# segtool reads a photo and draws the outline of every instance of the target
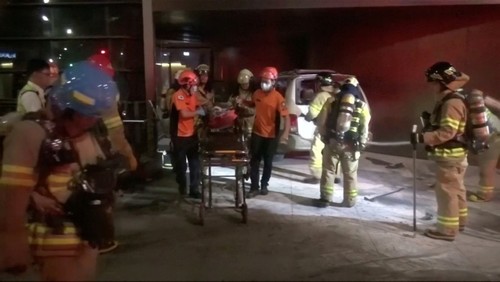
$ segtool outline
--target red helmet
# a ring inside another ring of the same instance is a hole
[[[111,63],[109,59],[105,56],[101,54],[94,54],[88,58],[88,61],[97,66],[103,71],[112,77],[114,76],[115,72]]]
[[[278,72],[276,68],[274,67],[265,67],[262,71],[260,77],[263,79],[267,79],[276,80],[278,76]]]
[[[196,74],[191,70],[183,70],[179,76],[178,81],[180,85],[190,85],[188,86],[196,85],[198,82],[198,78]]]

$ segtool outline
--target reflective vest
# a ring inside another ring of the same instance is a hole
[[[42,109],[45,105],[45,102],[40,98],[38,90],[34,85],[32,82],[29,82],[20,90],[17,101],[17,106],[16,111],[21,113],[22,114],[28,113],[24,106],[21,99],[22,95],[23,95],[27,92],[34,92],[40,100],[40,101],[42,105]]]

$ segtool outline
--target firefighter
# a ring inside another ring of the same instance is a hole
[[[438,62],[427,69],[425,75],[430,86],[430,90],[437,100],[434,110],[429,119],[430,125],[425,127],[423,133],[411,133],[411,144],[424,143],[431,159],[437,163],[436,183],[435,188],[438,208],[437,229],[425,231],[424,235],[434,239],[453,241],[458,232],[464,230],[467,217],[466,191],[464,185],[464,177],[467,166],[467,145],[464,141],[465,130],[467,118],[467,107],[457,92],[461,88],[469,81],[469,77],[456,69],[448,62]]]
[[[130,171],[136,171],[138,164],[132,148],[125,135],[125,128],[118,109],[119,105],[119,94],[113,107],[103,113],[102,118],[107,129],[109,138],[112,146],[111,150],[118,152],[128,158]],[[113,66],[106,56],[100,54],[96,54],[88,58],[88,61],[98,66],[112,78],[114,77],[115,73]]]
[[[187,187],[186,172],[187,168],[186,161],[186,156],[189,166],[190,173],[189,186],[189,196],[193,198],[201,198],[200,187],[200,162],[198,150],[199,144],[197,129],[195,122],[196,116],[204,116],[205,112],[203,108],[198,106],[196,97],[198,80],[196,74],[190,70],[185,70],[180,74],[179,81],[181,88],[172,95],[172,108],[170,120],[170,134],[172,139],[175,168],[176,180],[178,185],[179,193],[184,196],[187,192]]]
[[[207,111],[211,109],[214,105],[215,101],[211,82],[209,81],[209,77],[210,67],[205,64],[199,64],[195,69],[195,73],[197,74],[199,83],[198,88],[197,94],[196,96],[198,105],[203,107]]]
[[[306,115],[305,120],[309,122],[314,122],[316,125],[316,119],[320,112],[324,104],[334,93],[338,93],[340,91],[338,87],[334,87],[333,79],[330,73],[326,72],[321,72],[315,77],[320,91],[316,94],[314,99],[309,105],[309,109]],[[322,151],[324,147],[324,143],[321,141],[321,137],[317,128],[316,128],[311,146],[311,153],[309,167],[311,174],[309,178],[304,179],[304,183],[319,184],[322,170]],[[336,177],[336,183],[338,181]]]
[[[238,116],[238,120],[248,141],[251,135],[254,121],[255,112],[255,108],[246,105],[242,103],[237,104],[236,100],[252,102],[253,88],[253,73],[247,69],[243,69],[239,72],[237,80],[238,84],[238,89],[236,94],[229,99],[229,104],[235,104]]]
[[[36,112],[45,109],[46,103],[45,91],[54,83],[58,76],[51,70],[51,65],[43,59],[32,59],[28,61],[27,70],[28,82],[19,92],[17,104],[17,111],[22,114],[29,112]]]
[[[358,192],[357,172],[359,159],[361,151],[365,148],[368,137],[368,128],[371,117],[369,109],[366,103],[362,101],[362,95],[357,88],[358,84],[356,77],[350,77],[342,81],[339,92],[327,100],[317,118],[317,127],[325,146],[323,152],[322,172],[320,183],[320,197],[315,206],[323,208],[328,207],[332,201],[334,189],[334,175],[339,162],[342,170],[344,182],[343,183],[344,192],[342,206],[351,207],[355,205]]]
[[[480,188],[477,192],[473,193],[468,197],[469,201],[476,202],[487,202],[492,200],[494,195],[495,182],[497,165],[500,155],[500,102],[487,95],[484,100],[487,111],[488,117],[487,116],[489,128],[491,133],[488,139],[489,148],[486,150],[478,154],[477,158],[480,176],[479,183]]]
[[[26,119],[16,123],[4,142],[5,146],[0,184],[0,265],[0,269],[12,273],[23,273],[33,260],[37,265],[42,281],[88,281],[94,278],[96,268],[99,242],[106,239],[101,232],[108,223],[105,216],[106,206],[104,202],[106,197],[99,198],[99,203],[77,196],[92,194],[84,191],[83,187],[102,192],[104,196],[112,193],[112,187],[95,185],[101,181],[82,170],[95,166],[104,156],[95,136],[90,131],[103,111],[112,107],[118,92],[116,85],[107,75],[87,62],[81,62],[67,69],[64,82],[55,88],[50,97],[48,109],[52,112],[53,120],[48,120],[42,112],[35,118]],[[80,215],[88,209],[90,217],[85,218],[85,224],[77,225],[75,215]],[[67,204],[71,202],[86,207],[77,211]],[[105,180],[115,172],[103,174]],[[83,183],[93,183],[90,187]],[[29,218],[27,226],[25,218]]]
[[[268,183],[270,179],[272,171],[272,162],[279,142],[285,144],[288,142],[288,137],[290,129],[290,122],[289,113],[283,97],[275,88],[276,81],[278,77],[278,73],[275,67],[265,67],[260,74],[261,82],[260,89],[256,90],[252,97],[252,101],[245,101],[241,99],[237,99],[237,103],[255,107],[255,116],[250,143],[250,150],[251,156],[250,167],[251,187],[247,196],[250,198],[259,194],[264,195],[268,195]],[[279,138],[280,116],[285,119],[285,126],[283,132]],[[264,164],[262,176],[259,188],[259,172],[261,160],[263,160]]]
[[[125,128],[118,109],[119,105],[119,95],[117,95],[117,99],[111,108],[103,112],[102,119],[107,131],[107,137],[111,144],[111,150],[120,154],[127,158],[128,162],[128,170],[131,172],[137,169],[138,164],[132,148],[125,135]],[[98,67],[112,78],[115,76],[115,71],[109,59],[105,56],[101,54],[94,54],[88,58],[88,61]],[[101,246],[99,248],[101,254],[107,253],[117,248],[119,243],[115,240],[108,241]],[[112,211],[110,209],[110,217]],[[124,187],[118,187],[119,189]]]

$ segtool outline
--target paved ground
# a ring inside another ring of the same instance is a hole
[[[470,225],[454,242],[437,241],[421,236],[423,230],[436,224],[434,191],[428,186],[433,182],[432,162],[417,160],[417,202],[418,233],[412,233],[412,181],[412,159],[368,153],[362,158],[359,174],[360,189],[357,206],[350,208],[334,207],[319,209],[312,206],[312,200],[319,197],[319,186],[300,182],[307,173],[307,160],[298,158],[277,163],[270,186],[271,194],[247,201],[250,208],[248,224],[241,224],[241,215],[232,209],[211,210],[204,227],[197,224],[197,208],[177,198],[172,178],[167,177],[148,186],[145,191],[126,195],[120,201],[116,216],[118,236],[122,245],[113,253],[101,257],[98,280],[142,281],[155,280],[219,280],[314,280],[333,281],[362,280],[463,281],[467,280],[486,281],[500,280],[500,221],[499,194],[494,202],[470,205]],[[213,177],[218,184],[214,189],[216,205],[229,204],[231,182],[221,177]],[[469,167],[466,183],[471,190],[477,188],[477,167]],[[399,192],[370,202],[363,199],[399,189],[405,188]],[[20,277],[3,277],[8,280],[20,279],[25,280],[33,279],[32,273]],[[341,202],[342,187],[335,189],[334,201]],[[214,174],[226,174],[232,170],[218,168]]]

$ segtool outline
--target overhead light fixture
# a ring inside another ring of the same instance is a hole
[[[123,56],[125,54],[122,52],[120,52],[120,55]]]
[[[66,29],[66,33],[68,34],[72,34],[73,32],[71,28],[67,28],[69,29]]]
[[[49,20],[49,19],[46,15],[42,15],[42,17],[41,17],[43,21],[48,22]]]
[[[185,65],[184,65],[179,62],[174,62],[170,64],[168,63],[156,63],[156,65],[163,67],[169,67],[169,66],[174,68],[176,67],[180,68],[181,67],[185,67]]]
[[[0,66],[2,68],[13,68],[13,63],[11,62],[7,62],[5,63],[1,63]]]
[[[54,62],[52,58],[50,58],[47,60],[51,63],[53,63]]]
[[[64,47],[63,50],[66,51],[69,49],[66,47]]]
[[[183,55],[186,56],[190,56],[190,52],[185,52],[187,51],[183,52]]]
[[[43,4],[44,3],[46,4],[50,2],[50,0],[43,0]]]

